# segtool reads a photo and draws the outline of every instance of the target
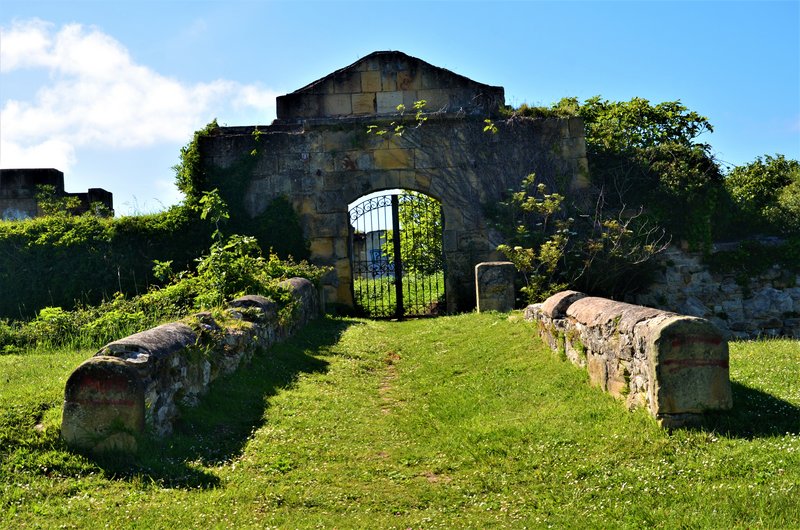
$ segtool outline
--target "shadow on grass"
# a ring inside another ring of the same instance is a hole
[[[150,439],[144,440],[135,459],[118,458],[96,462],[108,473],[118,478],[129,479],[136,478],[168,487],[185,488],[215,488],[219,483],[219,478],[201,467],[225,463],[239,455],[253,432],[264,424],[264,412],[269,406],[269,398],[282,389],[292,386],[301,374],[327,371],[328,362],[312,356],[320,350],[337,343],[342,333],[356,322],[348,320],[324,318],[313,322],[293,337],[261,354],[257,354],[250,363],[233,373],[214,382],[209,392],[197,407],[183,410],[181,418],[175,425],[173,434],[165,439]]]
[[[761,391],[735,382],[731,382],[732,393],[734,408],[729,412],[709,414],[702,427],[732,437],[749,439],[788,434],[800,434],[800,407],[781,399]]]

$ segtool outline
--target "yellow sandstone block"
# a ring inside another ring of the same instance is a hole
[[[352,94],[352,112],[356,115],[363,115],[374,114],[376,111],[376,96],[374,92],[367,92],[369,93]]]
[[[352,114],[351,94],[335,94],[333,95],[326,95],[324,98],[324,114],[327,116],[344,116]]]
[[[413,149],[387,149],[385,150],[378,150],[374,152],[374,161],[376,169],[398,169],[413,168]]]
[[[365,71],[361,73],[361,88],[362,92],[381,92],[381,77],[379,71]]]

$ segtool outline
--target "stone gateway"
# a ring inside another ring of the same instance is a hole
[[[499,259],[496,247],[502,241],[485,220],[485,207],[503,199],[512,190],[518,190],[522,179],[533,171],[549,190],[574,193],[588,185],[583,122],[579,119],[502,117],[497,113],[504,105],[504,89],[476,82],[402,53],[385,51],[369,55],[294,92],[277,98],[277,119],[269,126],[221,127],[200,139],[200,166],[206,189],[218,188],[233,210],[230,214],[255,220],[275,198],[285,197],[292,203],[309,244],[311,262],[333,268],[323,280],[323,302],[353,307],[353,294],[348,204],[373,192],[400,189],[422,193],[441,202],[443,222],[442,243],[445,265],[446,311],[453,312],[475,308],[474,266],[479,263]],[[413,106],[424,99],[425,123],[417,119]],[[485,131],[487,119],[492,120],[497,132]],[[389,134],[368,133],[370,124]],[[399,124],[402,135],[393,134]]]

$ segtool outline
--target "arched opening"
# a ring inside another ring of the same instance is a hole
[[[432,197],[412,190],[392,189],[365,195],[348,205],[350,222],[349,253],[351,262],[353,299],[356,310],[370,317],[384,317],[433,316],[443,312],[445,305],[445,263],[443,251],[443,217],[441,203]]]

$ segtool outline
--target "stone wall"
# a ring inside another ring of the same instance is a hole
[[[64,190],[64,174],[60,171],[49,167],[39,169],[0,169],[0,220],[18,220],[36,217],[40,214],[39,208],[36,200],[37,186],[48,185],[54,188],[56,197],[77,197],[80,201],[80,206],[74,213],[79,214],[87,211],[93,202],[101,203],[113,212],[113,194],[101,188],[90,188],[86,193],[69,193]]]
[[[271,126],[223,127],[200,141],[201,164],[210,188],[218,188],[229,204],[242,206],[231,213],[252,219],[264,212],[271,200],[281,195],[289,198],[299,216],[315,264],[334,267],[323,281],[323,294],[327,302],[353,306],[349,241],[348,204],[372,192],[401,188],[421,192],[441,202],[443,213],[443,243],[446,266],[446,300],[448,312],[475,308],[474,265],[502,258],[495,250],[501,239],[484,218],[484,206],[502,200],[510,190],[517,190],[525,176],[533,172],[553,191],[571,192],[575,196],[588,184],[584,129],[581,119],[543,119],[521,118],[496,121],[497,134],[485,132],[483,118],[494,112],[502,102],[502,89],[472,81],[398,52],[378,52],[278,100],[279,118]],[[400,118],[390,105],[381,103],[382,94],[406,100],[429,97],[427,122],[417,129],[413,114]],[[368,125],[387,125],[394,120],[408,123],[402,136],[367,134]],[[356,98],[362,94],[374,103],[356,112]],[[341,106],[327,102],[340,99]]]
[[[398,105],[405,105],[410,111],[416,101],[425,100],[429,111],[446,112],[458,112],[486,117],[493,114],[504,101],[504,88],[479,83],[442,68],[434,66],[399,52],[379,51],[291,93],[276,98],[277,120],[288,120],[369,115],[375,116],[396,114]]]
[[[590,382],[624,401],[629,408],[644,407],[665,427],[675,427],[698,422],[706,412],[732,408],[727,343],[721,333],[707,320],[585,295],[574,291],[565,291],[552,296],[543,303],[529,306],[525,311],[525,318],[537,323],[540,336],[550,347],[577,365],[587,369]]]
[[[786,271],[776,266],[759,275],[743,281],[732,274],[712,274],[698,253],[690,253],[671,247],[659,257],[660,269],[653,284],[646,291],[631,298],[635,303],[677,311],[689,315],[705,318],[714,323],[728,338],[745,339],[782,336],[800,338],[800,274]]]
[[[168,435],[179,414],[179,406],[194,406],[213,381],[222,375],[230,373],[250,361],[253,355],[292,334],[320,312],[317,289],[306,279],[294,278],[281,283],[283,287],[291,292],[294,302],[293,316],[286,321],[279,320],[277,303],[260,296],[246,296],[233,301],[227,312],[230,322],[218,324],[209,313],[200,313],[188,321],[165,324],[111,343],[100,349],[97,354],[76,368],[66,383],[61,435],[69,445],[82,450],[95,451],[118,450],[135,452],[138,438],[146,432],[159,436]]]

